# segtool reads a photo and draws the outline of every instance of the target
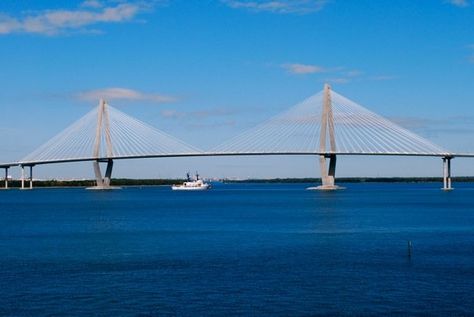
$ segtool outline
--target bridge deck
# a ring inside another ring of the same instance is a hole
[[[249,152],[247,153],[231,152],[226,153],[222,152],[204,152],[200,153],[187,153],[165,154],[155,154],[131,156],[94,157],[74,158],[68,159],[41,161],[29,161],[5,163],[0,163],[0,168],[7,168],[15,166],[26,166],[50,164],[95,161],[106,161],[110,159],[116,160],[150,158],[167,158],[190,157],[211,157],[234,156],[299,156],[306,156],[311,155],[318,156],[322,155],[355,156],[392,156],[431,157],[470,158],[474,157],[474,153],[374,153],[329,152],[322,153],[318,152]]]

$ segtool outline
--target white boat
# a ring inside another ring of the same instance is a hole
[[[187,173],[187,181],[186,181],[181,184],[172,185],[172,190],[206,190],[210,188],[210,185],[204,182],[199,178],[199,174],[196,173],[196,179],[191,181],[189,173]]]

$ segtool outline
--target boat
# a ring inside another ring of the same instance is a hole
[[[199,178],[199,174],[197,172],[195,180],[191,180],[190,175],[191,174],[187,173],[187,181],[183,182],[182,184],[178,184],[172,185],[172,190],[205,190],[210,189],[210,185]]]

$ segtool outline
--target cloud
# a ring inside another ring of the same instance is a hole
[[[236,126],[236,121],[234,120],[224,120],[226,121],[215,122],[211,122],[207,123],[203,122],[196,122],[187,124],[187,127],[198,129],[207,129],[211,128],[211,129]]]
[[[359,81],[365,78],[361,77],[364,73],[362,71],[353,69],[354,70],[347,70],[343,67],[333,68],[331,71],[329,71],[332,75],[332,77],[326,78],[325,77],[324,82],[335,84],[345,84],[349,83],[353,81]]]
[[[378,75],[376,76],[372,76],[367,79],[369,79],[375,81],[385,81],[392,80],[397,78],[396,76],[386,75]]]
[[[438,118],[408,117],[388,117],[389,120],[409,130],[417,131],[425,134],[426,135],[437,135],[442,132],[443,133],[457,134],[470,133],[474,131],[472,127],[474,123],[474,117],[470,116],[448,116],[450,117]]]
[[[139,14],[150,9],[154,1],[150,3],[140,2],[102,2],[95,0],[89,0],[83,2],[77,9],[59,9],[25,13],[18,17],[11,16],[0,12],[0,35],[16,33],[26,33],[46,35],[51,36],[74,30],[87,31],[87,27],[98,24],[127,22],[132,20]]]
[[[324,80],[325,82],[335,84],[345,84],[350,82],[351,80],[351,79],[343,77],[339,77],[335,78],[328,78]]]
[[[212,129],[232,127],[237,125],[237,122],[233,116],[238,112],[236,109],[222,108],[205,109],[193,111],[184,111],[172,109],[165,109],[161,110],[160,114],[163,118],[180,121],[180,126],[192,129]]]
[[[469,6],[469,4],[468,0],[447,0],[446,2],[458,7],[465,7]]]
[[[323,81],[336,84],[345,84],[356,81],[358,82],[363,81],[386,81],[393,80],[399,77],[395,76],[387,75],[367,76],[363,76],[362,77],[363,73],[359,71],[351,71],[347,72],[340,73],[336,72],[334,73],[335,77],[327,78]]]
[[[352,78],[359,77],[364,73],[358,70],[351,70],[346,72],[345,71],[345,76],[348,77]]]
[[[321,73],[332,74],[334,78],[325,79],[326,81],[336,83],[346,83],[363,75],[363,72],[355,69],[349,70],[343,67],[334,67],[330,68],[312,64],[294,63],[286,63],[279,66],[284,69],[289,73],[296,75],[321,74]]]
[[[285,69],[290,73],[300,75],[307,74],[311,74],[325,72],[325,69],[319,66],[315,65],[302,64],[296,63],[292,63],[294,64],[284,64],[280,66]]]
[[[85,0],[81,5],[81,7],[92,8],[99,8],[103,7],[103,3],[97,0]]]
[[[175,119],[184,119],[182,118],[191,119],[206,119],[212,117],[222,117],[234,115],[236,111],[225,108],[214,108],[212,109],[206,109],[194,111],[180,111],[172,109],[165,109],[161,111],[161,116],[166,118]]]
[[[135,90],[124,88],[105,88],[103,89],[93,90],[77,93],[76,97],[82,100],[91,101],[96,101],[102,98],[108,101],[115,100],[143,101],[151,102],[156,103],[163,103],[172,102],[176,101],[176,98],[159,94],[153,93],[146,93]]]
[[[321,81],[336,84],[345,84],[356,81],[386,81],[396,79],[396,76],[386,75],[379,75],[375,76],[367,75],[364,72],[357,69],[353,69],[344,67],[326,67],[313,64],[293,63],[287,63],[279,65],[289,73],[297,75],[324,74],[325,78],[320,77]]]
[[[221,2],[232,8],[237,9],[246,9],[255,12],[267,12],[283,14],[305,14],[315,12],[320,10],[330,1],[326,0],[221,0]]]

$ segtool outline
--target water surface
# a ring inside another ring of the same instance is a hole
[[[456,191],[444,192],[435,184],[346,184],[347,190],[332,192],[304,191],[309,184],[218,184],[208,192],[173,192],[167,187],[139,187],[106,192],[87,191],[83,189],[36,189],[32,191],[0,191],[0,314],[9,316],[72,315],[223,315],[407,314],[458,315],[474,314],[474,184],[456,184]],[[412,254],[408,255],[407,241],[412,241]]]

